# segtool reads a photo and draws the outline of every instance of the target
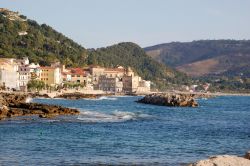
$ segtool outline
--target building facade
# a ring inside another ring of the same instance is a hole
[[[18,65],[15,61],[15,59],[9,58],[1,58],[0,61],[0,85],[6,87],[8,89],[14,89],[19,90],[19,80]]]
[[[28,65],[21,65],[23,66],[19,66],[18,73],[19,71],[19,86],[21,91],[27,91],[27,85],[29,81],[31,78],[30,69]]]
[[[61,70],[59,67],[41,67],[39,68],[41,71],[40,80],[44,82],[46,84],[50,86],[54,86],[59,85],[62,83]]]
[[[99,90],[102,90],[107,92],[120,93],[123,91],[123,84],[120,78],[116,77],[112,78],[113,77],[108,77],[104,75],[99,77]]]

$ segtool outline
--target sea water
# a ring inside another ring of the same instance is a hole
[[[54,104],[79,109],[82,114],[75,116],[65,116],[52,119],[42,119],[35,117],[23,117],[0,121],[0,165],[107,165],[182,165],[214,155],[224,154],[243,155],[246,151],[250,150],[250,97],[218,97],[205,100],[199,100],[200,107],[194,108],[183,108],[158,106],[141,104],[134,102],[142,97],[115,97],[103,97],[96,100],[91,99],[87,100],[43,99],[34,99],[29,102],[36,102],[50,104]]]

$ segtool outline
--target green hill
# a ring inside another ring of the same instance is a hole
[[[145,51],[137,45],[132,43],[122,43],[105,48],[101,48],[96,50],[88,50],[55,30],[46,24],[39,25],[36,21],[30,20],[23,16],[11,11],[6,10],[0,12],[0,57],[8,57],[19,58],[27,56],[32,62],[36,62],[42,65],[48,65],[54,62],[59,61],[69,67],[80,66],[78,67],[94,64],[108,67],[112,67],[117,65],[128,66],[132,67],[136,72],[145,79],[153,81],[156,83],[157,87],[164,88],[170,84],[168,83],[177,84],[181,84],[189,81],[185,75],[175,71],[155,61],[145,53]]]
[[[80,66],[86,63],[87,54],[86,50],[81,46],[70,39],[66,37],[49,26],[45,24],[39,25],[36,21],[30,20],[26,20],[26,16],[18,16],[16,13],[16,17],[10,19],[9,17],[13,15],[13,12],[9,11],[5,11],[0,13],[0,57],[11,57],[20,58],[25,56],[29,57],[32,62],[38,62],[44,65],[50,64],[52,62],[56,61],[60,61],[70,66]],[[28,34],[19,34],[25,32]],[[25,18],[21,21],[20,18]]]
[[[190,81],[187,76],[170,68],[166,67],[166,65],[157,62],[147,55],[143,49],[136,44],[127,42],[128,43],[122,43],[104,48],[102,48],[95,50],[89,51],[89,64],[96,64],[107,67],[112,67],[120,65],[127,67],[129,66],[133,68],[139,75],[148,80],[152,80],[162,87],[168,86],[168,83],[177,84],[181,84],[186,83]]]

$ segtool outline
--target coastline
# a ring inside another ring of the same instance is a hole
[[[27,116],[36,115],[40,117],[41,118],[52,118],[61,115],[78,115],[80,112],[76,109],[68,108],[56,105],[52,105],[37,103],[31,103],[29,102],[30,98],[30,95],[26,94],[8,93],[2,93],[1,91],[0,96],[0,120],[2,120],[8,118],[20,116]]]
[[[38,92],[18,92],[4,91],[0,91],[0,93],[4,93],[21,95],[23,94],[28,95],[34,98],[36,97],[51,98],[65,98],[64,96],[70,95],[71,96],[77,95],[79,98],[96,98],[104,96],[143,96],[155,94],[172,94],[176,95],[179,94],[188,95],[192,95],[199,98],[202,97],[207,97],[226,96],[250,96],[250,93],[234,93],[214,92],[210,92],[206,93],[202,92],[195,92],[175,91],[153,91],[145,93],[132,93],[128,94],[124,93],[106,93],[102,91],[98,90],[93,90],[89,91],[65,91],[59,92],[55,91],[51,92],[44,91]]]
[[[206,161],[209,160],[209,163],[211,159],[211,162],[217,162],[217,160],[214,161],[214,158],[219,158],[220,161],[221,158],[224,159],[222,160],[226,162],[230,160],[231,160],[231,157],[228,157],[230,158],[227,157],[228,155],[224,155],[222,156],[227,156],[225,157],[222,158],[222,157],[219,156],[219,157],[214,156],[216,157],[210,157],[210,158],[205,160]],[[190,160],[190,162],[185,162],[185,165],[187,165],[192,162],[195,162],[195,160]],[[238,158],[232,158],[235,159],[238,161],[242,159],[243,158],[239,158],[236,156],[232,156],[232,157],[236,157]],[[209,166],[207,165],[191,165],[194,166]],[[208,157],[204,155],[204,156],[198,158],[198,159],[202,159],[203,157],[205,157],[203,158]],[[198,163],[203,162],[201,161],[205,161],[203,160],[200,161],[196,163]],[[50,118],[48,117],[42,117],[45,118]],[[219,153],[213,153],[216,154],[221,154]],[[78,101],[79,103],[83,101]],[[117,126],[115,123],[114,126]],[[86,103],[89,101],[85,101]],[[93,102],[94,104],[96,103],[94,102]],[[160,107],[159,111],[161,109]],[[239,155],[241,154],[236,154]],[[51,103],[53,103],[52,101]],[[37,116],[36,114],[35,116]],[[80,129],[82,129],[81,127]],[[228,158],[229,160],[227,160]],[[223,164],[222,166],[224,166]],[[236,164],[235,166],[237,166]]]

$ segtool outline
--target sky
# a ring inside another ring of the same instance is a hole
[[[176,41],[185,42],[204,39],[250,39],[250,0],[0,0],[0,7],[7,8],[14,11],[18,11],[30,19],[34,19],[40,24],[45,23],[72,39],[86,48],[94,48],[103,47],[122,42],[134,42],[143,47],[164,43]]]

